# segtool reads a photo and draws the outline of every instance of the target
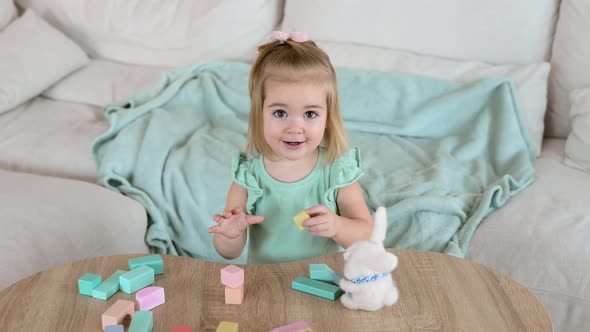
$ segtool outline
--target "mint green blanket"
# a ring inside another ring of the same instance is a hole
[[[422,249],[463,257],[474,232],[486,215],[505,204],[507,200],[532,182],[534,175],[532,163],[534,157],[512,84],[503,78],[489,78],[468,85],[410,75],[338,69],[337,73],[343,116],[351,145],[360,147],[365,175],[360,180],[369,209],[385,206],[388,212],[388,227],[385,246]],[[106,107],[104,113],[111,125],[109,130],[94,141],[92,151],[98,170],[100,184],[137,200],[146,208],[149,218],[145,239],[154,253],[185,255],[213,261],[225,262],[216,252],[206,228],[214,224],[212,214],[222,211],[232,178],[230,169],[232,153],[244,148],[249,110],[247,83],[250,65],[235,63],[204,63],[167,72],[160,81],[122,103]]]

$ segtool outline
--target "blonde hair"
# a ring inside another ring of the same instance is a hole
[[[268,79],[287,81],[300,81],[306,79],[310,79],[324,84],[326,88],[326,96],[327,114],[326,127],[323,140],[323,144],[326,151],[325,164],[331,163],[348,150],[348,146],[340,110],[336,74],[327,54],[316,45],[313,41],[297,42],[289,38],[282,42],[274,41],[260,46],[258,56],[251,70],[249,80],[249,90],[251,101],[251,107],[249,121],[249,127],[246,151],[250,153],[258,152],[260,154],[271,157],[276,157],[271,148],[264,139],[262,110],[265,96],[264,85]]]

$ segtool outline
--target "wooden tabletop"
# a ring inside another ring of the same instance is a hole
[[[220,281],[220,271],[226,264],[208,262],[190,258],[163,255],[165,274],[156,276],[155,286],[165,287],[166,303],[153,309],[154,331],[171,331],[174,326],[191,326],[194,331],[214,331],[220,321],[238,322],[240,332],[265,331],[300,320],[306,321],[314,331],[404,331],[425,330],[448,331],[552,331],[551,321],[542,304],[527,289],[503,275],[469,261],[441,254],[410,250],[388,249],[399,257],[399,264],[393,275],[401,296],[396,305],[374,312],[352,311],[344,307],[339,300],[332,301],[291,289],[291,281],[298,276],[309,276],[309,263],[326,263],[337,273],[343,269],[342,253],[292,263],[267,265],[245,265],[245,296],[242,305],[229,305],[224,303],[224,287]],[[0,292],[0,331],[100,331],[102,313],[118,299],[135,300],[135,294],[129,295],[120,291],[105,301],[78,294],[77,279],[87,272],[101,275],[104,279],[118,269],[128,270],[128,259],[141,255],[121,255],[88,259],[64,265],[27,277]]]

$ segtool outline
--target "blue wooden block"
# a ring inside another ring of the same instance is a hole
[[[299,276],[292,281],[292,288],[303,292],[318,296],[332,300],[336,300],[343,292],[338,286],[327,283],[320,281],[311,279],[304,277]]]
[[[328,265],[324,264],[309,264],[310,274],[310,279],[312,279],[330,283],[338,285],[340,278]]]
[[[129,259],[128,263],[129,265],[129,269],[132,270],[140,266],[145,265],[150,267],[154,269],[156,275],[164,273],[164,265],[162,257],[159,255],[153,255],[149,256],[146,256]]]
[[[134,269],[119,276],[120,289],[125,293],[130,294],[138,290],[146,287],[154,283],[155,280],[154,269],[148,266],[143,265]]]
[[[128,332],[151,332],[153,327],[153,313],[150,311],[136,311],[131,321],[130,328],[129,326]]]
[[[127,272],[123,270],[117,270],[103,282],[97,287],[92,291],[92,297],[97,299],[106,300],[109,298],[120,289],[119,282],[119,277]]]
[[[110,326],[106,326],[104,332],[124,332],[124,326],[122,325],[114,325]]]
[[[79,293],[84,295],[91,296],[92,296],[92,290],[96,288],[101,282],[102,280],[100,275],[98,275],[90,273],[87,273],[78,279]]]

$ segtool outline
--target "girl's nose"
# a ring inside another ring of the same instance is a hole
[[[294,120],[292,120],[289,124],[287,128],[287,133],[292,134],[300,134],[304,133],[304,129],[302,121]]]
[[[289,127],[288,126],[287,133],[290,134],[303,134],[304,132],[304,130],[302,126],[293,125]]]

